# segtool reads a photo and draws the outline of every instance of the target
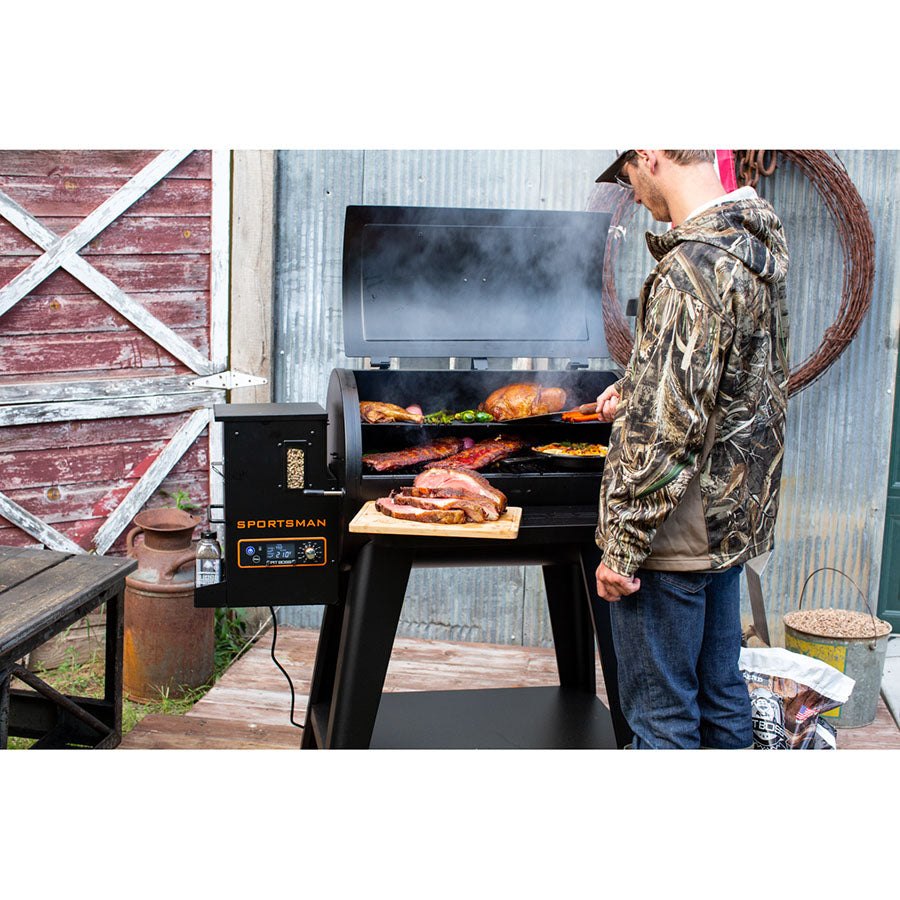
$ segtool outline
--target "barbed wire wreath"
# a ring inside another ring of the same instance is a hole
[[[790,371],[787,394],[795,394],[820,377],[841,355],[856,335],[870,305],[874,280],[875,241],[867,210],[841,161],[821,150],[735,150],[737,180],[739,184],[756,185],[760,176],[770,176],[775,170],[779,156],[795,165],[811,183],[822,198],[836,227],[842,250],[844,272],[841,303],[835,321],[826,330],[816,350]],[[597,184],[588,200],[586,210],[611,212],[611,235],[604,258],[602,304],[607,344],[612,358],[622,366],[627,365],[633,347],[633,336],[624,316],[615,281],[615,263],[624,235],[636,209],[631,194],[613,185]]]

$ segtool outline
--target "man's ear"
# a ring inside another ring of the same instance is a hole
[[[660,161],[660,151],[656,150],[637,150],[636,152],[645,158],[647,167],[651,174],[656,174]]]

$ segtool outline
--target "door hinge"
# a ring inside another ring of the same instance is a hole
[[[227,390],[244,387],[263,385],[268,384],[268,379],[230,370],[191,380],[189,384],[194,387],[216,388]]]

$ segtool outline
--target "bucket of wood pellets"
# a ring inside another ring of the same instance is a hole
[[[891,625],[875,617],[865,596],[856,584],[840,570],[823,567],[814,571],[808,576],[801,592],[799,609],[788,613],[783,617],[786,649],[824,661],[856,682],[849,699],[841,706],[823,713],[823,717],[834,726],[840,728],[862,727],[871,724],[875,719]],[[823,571],[834,571],[851,581],[864,600],[868,613],[835,608],[803,609],[803,596],[811,577]]]

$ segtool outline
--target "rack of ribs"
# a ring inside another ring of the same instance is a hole
[[[388,452],[366,454],[362,456],[363,465],[377,472],[390,472],[417,464],[439,460],[448,457],[462,450],[465,441],[458,438],[449,437],[438,439],[422,446],[406,448],[401,450]]]
[[[506,436],[500,435],[495,438],[479,442],[467,449],[441,460],[434,465],[453,468],[482,469],[499,460],[513,455],[527,445],[524,441]]]

